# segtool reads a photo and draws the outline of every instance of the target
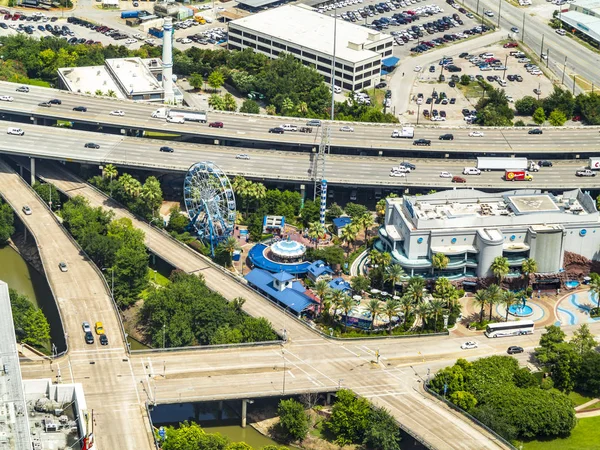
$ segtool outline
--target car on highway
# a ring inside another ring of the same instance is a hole
[[[163,152],[173,153],[174,151],[174,149],[170,147],[166,146],[162,146],[161,148],[160,146],[160,151]]]
[[[451,181],[454,183],[465,183],[468,181],[464,178],[459,176],[453,176]]]
[[[3,95],[4,96],[0,96],[0,101],[13,102],[14,100],[15,99],[11,96]]]
[[[52,99],[47,102],[48,103],[56,105],[61,105],[62,103],[63,102],[59,99]]]
[[[306,124],[306,126],[313,127],[313,126],[318,127],[322,126],[321,125],[321,121],[317,119],[311,119],[313,120],[309,120]]]
[[[461,345],[461,349],[473,349],[478,347],[478,346],[477,342],[473,341],[467,341]]]
[[[514,26],[512,28],[511,26],[511,31],[514,33],[519,33],[519,28]]]
[[[430,146],[431,144],[431,140],[420,138],[422,139],[417,139],[413,141],[413,145],[420,146]]]
[[[439,140],[453,140],[453,134],[448,133],[439,136]]]
[[[165,120],[169,123],[177,123],[181,124],[185,123],[185,119],[183,117],[179,116],[170,116]]]
[[[95,331],[97,335],[101,335],[105,333],[102,322],[96,322],[95,325]]]
[[[552,167],[553,165],[553,163],[551,161],[547,160],[540,160],[538,163],[539,166],[542,167]]]
[[[450,172],[446,171],[441,171],[439,176],[442,178],[453,178],[453,176]]]
[[[470,138],[471,137],[484,137],[484,133],[481,131],[473,131],[469,133]]]
[[[507,348],[507,353],[513,355],[511,354],[523,353],[524,351],[523,347],[517,346],[511,346]]]
[[[534,128],[536,129],[532,129],[528,130],[528,134],[535,135],[539,135],[543,134],[543,130],[539,128]]]
[[[88,344],[94,344],[94,337],[91,331],[87,331],[86,333],[85,331],[85,342]]]
[[[349,126],[342,126],[340,129],[340,131],[345,132],[354,132],[354,128]]]
[[[594,177],[596,176],[596,172],[592,170],[588,169],[584,169],[584,170],[577,171],[576,174],[577,177]]]
[[[114,110],[110,112],[110,115],[115,116],[125,116],[125,115],[124,111],[120,110]]]
[[[30,215],[32,214],[32,210],[31,209],[28,205],[24,205],[22,208],[23,213],[26,215]]]
[[[9,127],[7,130],[7,134],[16,135],[21,135],[21,136],[25,134],[23,130],[19,128],[13,127]]]
[[[108,339],[106,335],[107,334],[101,334],[99,337],[99,341],[101,345],[108,345]]]
[[[298,127],[296,125],[288,124],[284,124],[279,127],[285,131],[294,131],[292,132],[298,131]]]
[[[95,143],[86,143],[84,146],[84,148],[88,148],[99,149],[100,147],[100,145]]]
[[[406,177],[407,172],[403,172],[392,169],[390,172],[389,176],[392,177]]]
[[[269,129],[269,133],[281,134],[285,134],[284,133],[285,130],[281,127],[274,127]]]
[[[27,93],[29,92],[29,88],[26,86],[21,86],[16,89],[17,92]]]
[[[40,102],[38,105],[38,106],[43,107],[50,107],[53,105],[49,102]]]
[[[249,160],[250,160],[250,156],[247,154],[237,154],[236,157],[236,159]]]
[[[68,271],[68,267],[66,262],[62,261],[59,264],[59,268],[62,272],[66,272]]]
[[[465,167],[463,170],[462,174],[465,175],[479,175],[481,174],[481,170],[477,168],[473,167]]]
[[[209,127],[218,128],[223,128],[224,125],[223,122],[215,121],[217,122],[212,122],[208,124]]]
[[[73,108],[73,111],[82,112],[87,112],[87,107],[81,106],[77,106]]]

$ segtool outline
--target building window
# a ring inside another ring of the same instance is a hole
[[[229,34],[233,34],[242,35],[242,34],[241,30],[234,28],[230,28],[229,30]]]
[[[363,83],[363,87],[365,88],[370,86],[371,84],[371,80],[369,80],[371,79],[367,80]]]
[[[349,83],[343,83],[343,88],[347,90],[352,90],[352,85]]]
[[[239,43],[243,42],[242,41],[240,38],[232,36],[229,36],[229,40],[231,43],[231,41]]]
[[[341,78],[342,78],[342,73],[338,71],[336,71],[335,74],[336,77]]]
[[[316,55],[315,55],[307,52],[303,52],[302,55],[307,58],[314,60],[316,60]]]
[[[277,50],[273,49],[271,52],[272,56],[278,56],[281,52]]]
[[[384,54],[384,56],[388,56],[392,54],[393,51],[391,50],[387,50]]]
[[[363,84],[361,83],[359,83],[355,85],[354,90],[355,91],[359,91],[363,86]]]
[[[335,65],[336,68],[340,68],[340,70],[343,66],[344,65],[338,62],[336,62]]]
[[[292,47],[288,47],[288,51],[294,54],[299,55],[301,54],[301,51],[299,49]]]
[[[271,41],[270,40],[259,36],[257,39],[258,39],[258,41],[266,44],[271,45]]]
[[[353,79],[353,76],[350,74],[348,74],[344,73],[343,76],[344,79],[351,80]]]
[[[249,39],[256,40],[256,36],[252,34],[246,33],[243,34],[245,38]]]
[[[248,47],[256,49],[254,48],[256,48],[256,44],[252,43],[253,42],[243,41],[243,44]]]
[[[383,44],[378,46],[377,46],[376,50],[379,51],[383,50],[384,46]]]
[[[344,70],[345,70],[352,73],[353,72],[353,68],[350,66],[344,65]]]
[[[317,65],[317,70],[327,73],[329,73],[332,71],[328,68],[320,65]]]
[[[372,71],[372,75],[376,75],[376,74],[380,73],[380,69],[376,69]]]
[[[317,57],[318,61],[323,63],[331,65],[331,60],[328,59],[320,56]]]
[[[262,51],[268,54],[270,54],[271,53],[269,48],[259,45],[258,46],[258,50]]]
[[[363,71],[364,67],[365,66],[359,66],[356,68],[356,72],[360,72]]]
[[[373,63],[369,63],[364,65],[364,69],[368,69],[372,67]]]
[[[392,45],[392,41],[390,41],[385,44],[386,49],[388,47],[392,47],[393,43]]]
[[[356,80],[359,80],[363,78],[363,74],[357,74],[355,77]]]
[[[280,43],[275,41],[274,42],[273,40],[272,45],[278,48],[286,50],[284,49],[286,49],[286,45]]]
[[[229,45],[229,49],[232,50],[241,50],[241,47],[238,46],[230,43]],[[161,81],[160,79],[159,81]],[[230,39],[231,41],[231,38]]]

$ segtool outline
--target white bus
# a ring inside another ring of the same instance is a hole
[[[513,321],[498,323],[494,323],[487,325],[485,334],[488,338],[492,338],[517,335],[533,334],[534,330],[534,322],[530,320],[523,320],[521,321]]]

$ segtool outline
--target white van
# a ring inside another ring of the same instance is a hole
[[[563,29],[558,29],[557,28],[556,33],[562,36],[565,36],[566,35],[566,31]]]
[[[334,86],[334,93],[337,93],[338,94],[342,92],[342,90],[340,86]]]
[[[183,116],[170,116],[165,120],[169,123],[176,123],[181,124],[185,123],[185,120]]]
[[[281,128],[286,131],[297,131],[298,129],[296,125],[288,124],[285,124],[281,125]]]
[[[506,87],[507,85],[506,81],[501,79],[498,79],[498,84],[502,87]]]
[[[465,175],[480,175],[482,171],[474,167],[465,167],[462,173]]]
[[[18,135],[24,135],[24,131],[22,129],[13,127],[9,127],[7,131],[7,134]]]

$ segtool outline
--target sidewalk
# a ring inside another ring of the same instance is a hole
[[[576,407],[575,408],[577,418],[585,418],[599,416],[600,414],[600,399],[597,398]],[[597,404],[597,409],[582,411],[585,408],[593,404]]]

